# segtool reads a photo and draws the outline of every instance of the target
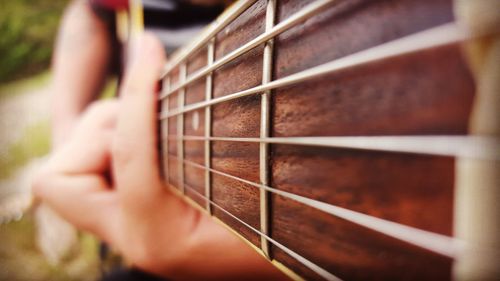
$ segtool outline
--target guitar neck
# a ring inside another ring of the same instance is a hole
[[[499,140],[497,131],[478,130],[492,123],[479,116],[498,116],[499,106],[486,108],[480,104],[494,104],[492,95],[479,90],[479,78],[471,69],[462,49],[465,44],[475,44],[498,31],[471,32],[456,20],[454,13],[459,7],[451,0],[362,1],[358,0],[338,1],[261,0],[236,2],[195,40],[172,55],[162,77],[161,111],[159,115],[162,169],[167,186],[234,232],[294,279],[329,280],[394,280],[433,280],[468,279],[499,274],[493,262],[499,250],[483,251],[480,245],[498,245],[498,227],[489,227],[489,235],[475,235],[475,228],[496,224],[494,215],[499,207],[488,203],[478,208],[477,198],[498,197]],[[480,181],[483,187],[480,192],[473,189]],[[481,255],[469,256],[470,251],[480,251]],[[474,265],[485,264],[488,271]]]

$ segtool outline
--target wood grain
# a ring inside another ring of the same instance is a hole
[[[197,163],[201,165],[204,165],[204,143],[205,142],[196,140],[197,141],[184,141],[184,158],[189,161]]]
[[[219,97],[256,86],[260,84],[262,79],[262,59],[263,47],[261,45],[218,69],[214,73],[214,80],[213,97]],[[265,7],[266,5],[264,0],[259,0],[243,13],[234,21],[217,34],[215,44],[215,59],[217,60],[264,32]]]
[[[171,94],[168,99],[168,109],[170,110],[177,109],[178,107],[178,92],[175,92]]]
[[[275,41],[275,57],[274,78],[279,78],[380,44],[395,39],[432,27],[452,21],[453,17],[452,0],[348,0],[346,1],[338,1],[338,4],[326,10],[302,24],[293,28],[279,36]],[[279,23],[309,3],[313,0],[279,0],[277,18]]]
[[[271,98],[271,137],[315,136],[432,135],[468,135],[469,118],[474,98],[474,81],[463,58],[460,45],[449,45],[348,69],[291,86],[273,90]],[[452,235],[455,165],[454,158],[412,154],[286,145],[271,145],[269,163],[272,187],[394,222],[445,235]],[[304,257],[345,280],[450,280],[452,260],[277,195],[272,195],[270,205],[271,237]],[[280,78],[410,34],[453,21],[452,0],[345,0],[277,37],[274,48],[273,79]],[[229,137],[260,137],[260,95],[253,95],[212,106],[212,136]],[[215,203],[256,229],[260,229],[259,191],[256,187],[211,172],[212,197]],[[259,145],[254,143],[210,141],[211,168],[253,182],[259,182]],[[220,97],[262,84],[262,46],[260,46],[214,71],[213,96]],[[219,59],[264,32],[265,0],[259,0],[232,23],[217,34],[215,41],[215,57]],[[204,141],[184,141],[184,152],[177,151],[177,142],[171,141],[166,151],[170,185],[178,186],[178,160],[175,156],[181,154],[190,161],[204,165]],[[185,163],[184,168],[186,195],[202,206],[205,202],[193,192],[204,194],[204,170]],[[322,280],[319,276],[276,247],[271,247],[271,256],[307,279]],[[204,109],[183,114],[185,135],[204,136]],[[260,247],[260,237],[253,231],[215,207],[213,214],[254,244]],[[283,21],[312,1],[278,0],[277,22]],[[186,105],[205,100],[205,82],[203,78],[186,87]],[[206,65],[206,46],[188,58],[187,72],[192,74]],[[175,117],[169,119],[169,134],[174,137],[177,133]],[[177,92],[170,97],[169,109],[177,108]],[[176,84],[179,76],[177,67],[172,74],[172,85]]]
[[[449,280],[451,272],[451,260],[378,233],[282,197],[272,195],[272,235],[277,241],[344,280]],[[273,255],[279,261],[297,269],[296,263],[280,251],[275,251],[273,246]],[[312,280],[322,280],[314,276],[306,275]]]
[[[204,193],[200,193],[198,189],[199,188],[194,188],[190,185],[189,184],[185,184],[185,196],[186,196],[196,203],[199,207],[204,208],[206,207],[206,197],[204,197]]]
[[[224,137],[258,137],[260,130],[260,97],[254,95],[216,105],[212,106],[212,130],[213,136]]]
[[[271,185],[275,188],[374,216],[426,230],[448,235],[452,234],[454,167],[454,158],[396,153],[284,145],[274,145],[270,148],[272,152],[271,165]]]
[[[258,189],[244,183],[216,174],[212,173],[212,197],[214,202],[225,210],[251,226],[258,229],[260,228],[259,195]],[[232,228],[242,235],[252,243],[258,247],[260,247],[260,237],[252,230],[223,212],[217,208],[213,208],[213,214],[227,224]]]
[[[211,165],[213,169],[251,181],[256,182],[259,180],[259,144],[255,143],[234,142],[222,141],[214,141],[211,145],[212,153]]]
[[[173,137],[177,137],[177,117],[171,117],[170,119],[169,117],[168,128],[168,136]],[[171,139],[167,141],[166,137],[162,140],[167,142],[168,144],[168,154],[172,155],[177,156],[177,145],[176,141]]]
[[[179,183],[179,174],[178,169],[179,165],[178,162],[178,158],[174,156],[168,155],[168,168],[169,166],[168,177],[167,182],[172,186],[177,188],[180,186]]]
[[[170,79],[172,87],[178,84],[179,82],[179,67],[181,66],[178,66],[173,69],[172,70],[169,74]]]
[[[187,74],[188,76],[194,73],[207,65],[207,48],[206,46],[202,48],[201,48],[189,56],[187,60]]]
[[[195,103],[204,101],[205,99],[205,95],[206,91],[205,86],[205,79],[199,79],[192,83],[187,86],[185,92],[185,104],[187,105]]]
[[[393,135],[466,134],[468,130],[468,121],[474,96],[474,82],[461,56],[458,46],[448,46],[339,72],[290,87],[282,88],[275,91],[273,97],[272,126],[272,135],[276,137],[295,136],[375,135]]]
[[[218,60],[232,51],[233,51],[245,43],[248,42],[259,35],[264,32],[264,24],[265,14],[266,0],[258,0],[237,18],[217,34],[215,40],[215,59]]]
[[[239,57],[233,61],[216,70],[214,73],[214,80],[213,97],[219,97],[234,93],[260,85],[262,81],[262,66],[263,47],[260,46]]]

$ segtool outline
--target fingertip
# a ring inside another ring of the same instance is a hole
[[[162,44],[154,34],[149,32],[144,32],[132,41],[130,47],[131,58],[129,60],[122,86],[120,90],[122,96],[133,95],[137,93],[146,93],[150,92],[155,93],[155,86],[161,75],[165,62],[165,53]]]
[[[166,60],[165,52],[162,44],[155,34],[151,32],[145,31],[136,38],[131,44],[131,50],[133,63],[130,63],[132,67],[139,65],[146,64],[151,69],[156,71],[159,67],[161,69]]]
[[[46,171],[42,168],[42,169],[36,172],[32,179],[31,186],[31,190],[34,197],[43,201],[46,196],[46,189],[51,185],[51,181],[52,175]]]
[[[145,43],[147,49],[146,51],[160,63],[164,63],[166,57],[165,52],[163,45],[159,39],[154,33],[147,31],[145,31],[142,36]]]

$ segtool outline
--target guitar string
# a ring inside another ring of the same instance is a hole
[[[240,1],[234,5],[234,8],[231,9],[231,13],[224,12],[222,16],[218,18],[215,22],[210,25],[209,30],[208,37],[204,38],[200,41],[196,42],[200,47],[213,37],[228,24],[230,23],[249,7],[257,1],[255,0],[246,0],[244,1]],[[5,207],[0,205],[0,225],[10,221],[11,218],[16,220],[21,218],[24,212],[32,206],[32,196],[27,196],[26,198],[22,197],[21,200],[15,200],[16,204],[10,204]],[[130,16],[137,20],[130,26],[134,27],[129,31],[136,35],[143,30],[143,24],[142,15],[135,13]],[[181,57],[174,55],[169,61],[170,64],[178,59],[174,66],[178,65],[188,56],[193,52],[191,51],[184,53],[185,57]],[[142,10],[142,8],[136,7],[130,11],[136,12]],[[133,4],[141,6],[140,2],[134,1]],[[121,16],[126,15],[120,12],[117,16]],[[168,72],[172,69],[164,69]],[[120,25],[116,27],[120,29]],[[185,47],[183,50],[187,50]],[[22,203],[16,203],[21,201]]]
[[[212,168],[208,168],[200,164],[184,159],[182,163],[201,169],[206,169],[211,172],[252,186],[287,198],[332,215],[394,238],[448,257],[453,258],[457,257],[462,247],[461,243],[458,239],[394,222],[364,214],[334,205],[288,192],[240,178]],[[177,159],[177,157],[169,154],[168,157]]]
[[[328,280],[337,281],[341,281],[341,279],[306,258],[273,239],[267,235],[253,227],[225,209],[217,204],[213,201],[208,199],[198,192],[196,189],[192,188],[187,184],[185,184],[185,188],[192,192],[199,197],[206,201],[211,205],[222,211],[257,234],[273,244],[298,261],[319,275]]]
[[[162,98],[171,94],[193,82],[203,77],[214,70],[235,59],[243,54],[264,43],[278,35],[319,13],[329,6],[342,1],[334,0],[319,0],[310,4],[280,23],[276,25],[269,31],[263,33],[247,43],[216,61],[213,64],[202,69],[188,77],[185,81],[176,85],[163,95]],[[167,73],[160,77],[161,79],[169,74]]]
[[[181,140],[188,141],[225,141],[234,142],[259,143],[327,147],[330,148],[340,148],[401,153],[406,153],[477,159],[493,161],[500,161],[500,141],[498,138],[481,136],[456,136],[448,135],[426,136],[330,136],[308,137],[268,137],[264,138],[240,137],[206,137],[190,135],[188,136],[184,135]],[[177,136],[170,135],[167,138],[171,140],[177,140]]]
[[[334,276],[313,264],[311,264],[308,260],[304,259],[296,254],[292,252],[289,252],[290,255],[295,258],[300,262],[307,265],[310,268],[318,273],[322,276],[329,280],[341,280]],[[261,238],[262,250],[266,256],[269,256],[267,244],[269,240],[265,239],[263,235],[261,233]],[[273,1],[269,2],[268,3],[266,13],[266,21],[270,20],[269,19],[270,13],[270,7],[273,3]],[[263,226],[262,223],[267,224],[266,220],[262,221],[262,201],[261,203],[261,230],[265,233],[267,234],[267,228],[262,229]],[[213,63],[213,61],[210,61],[210,53],[209,56],[208,67],[210,67]],[[266,24],[266,32],[268,28],[273,28],[272,27],[273,22],[269,27]],[[206,107],[205,106],[205,111],[209,111],[210,110],[210,106]],[[271,12],[271,14],[274,18],[274,6]],[[207,80],[211,73],[210,71],[206,76],[207,76]],[[205,141],[205,145],[209,145],[209,141]],[[206,163],[205,164],[207,168],[211,167]],[[206,180],[209,180],[209,176],[205,175],[206,176]],[[208,212],[210,213],[212,209],[208,208]],[[205,192],[207,192],[207,186],[205,186]],[[210,199],[208,199],[209,204],[207,205],[210,206]],[[264,65],[266,64],[265,61],[265,55],[264,58]],[[209,120],[206,115],[206,119],[205,121]],[[265,95],[264,96],[263,94],[262,99],[264,99]],[[208,175],[210,175],[210,171],[209,173],[207,169]],[[266,82],[264,79],[262,83]],[[261,202],[262,200],[262,193],[261,195]],[[204,156],[207,156],[206,152]],[[211,198],[208,195],[207,198]],[[286,249],[282,249],[286,251],[288,250]],[[269,64],[272,65],[271,61]],[[262,192],[264,190],[261,190],[261,194]],[[266,215],[267,217],[267,211],[266,213],[265,211]],[[264,196],[267,193],[265,192]],[[207,162],[207,158],[206,160],[205,162]],[[267,236],[266,234],[266,238],[268,238]],[[231,60],[231,58],[228,59]],[[206,99],[209,100],[209,98]],[[265,65],[264,68],[265,70]],[[228,214],[231,215],[233,214]]]
[[[177,125],[176,127],[179,138],[177,142],[177,151],[180,151],[181,159],[183,159],[184,155],[184,142],[182,141],[182,137],[184,134],[184,115],[177,115]],[[178,176],[181,181],[179,186],[183,192],[184,190],[184,166],[182,162],[183,161],[179,161],[178,165]],[[185,105],[185,90],[184,88],[179,91],[177,102],[178,104],[178,108],[183,108]],[[180,78],[183,82],[186,78],[187,72],[187,64],[182,62],[179,74]]]
[[[177,89],[172,90],[169,94],[173,94],[175,91],[183,88],[192,82],[203,77],[204,76],[210,73],[214,70],[221,65],[222,65],[230,61],[240,55],[240,54],[238,54],[232,58],[228,56],[224,57],[223,59],[227,57],[228,57],[227,61],[225,62],[222,60],[215,63],[213,63],[217,66],[212,66],[213,70],[206,70],[205,68],[206,73],[199,72],[187,79],[188,80],[184,83],[180,83],[177,88]],[[217,205],[213,205],[227,213],[234,218],[246,225],[246,223],[245,223],[239,219],[228,212],[221,208]],[[260,44],[260,43],[252,47],[248,47],[250,48],[246,50],[244,50],[244,46],[240,49],[241,54],[249,50]],[[261,233],[255,229],[247,225],[249,227],[254,231],[255,231],[261,235],[262,238],[263,233]],[[197,195],[201,197],[206,200],[208,199],[205,198],[196,191],[195,191]],[[265,143],[272,143],[272,141],[281,141],[276,139],[274,140],[270,140]],[[263,143],[262,139],[258,139],[256,142]],[[181,111],[177,114],[182,114],[184,110],[179,110]],[[189,161],[184,159],[183,163],[187,163]],[[209,200],[208,200],[211,205],[212,204],[214,203]],[[221,63],[218,67],[216,63]],[[206,105],[202,107],[206,107],[211,105]],[[330,140],[329,145],[331,145],[331,141]],[[214,170],[209,168],[207,169],[209,170]],[[212,101],[213,104],[217,104],[215,103]],[[206,169],[208,168],[201,166]],[[198,77],[195,75],[199,75]],[[251,42],[248,43],[252,43],[252,40]],[[187,112],[187,111],[188,110],[184,111]],[[293,82],[296,83],[298,82]],[[175,109],[174,112],[175,114]],[[477,154],[472,154],[475,155]],[[266,238],[267,240],[267,235]]]
[[[164,77],[176,67],[184,60],[189,56],[198,50],[203,47],[204,44],[214,39],[218,32],[219,32],[257,1],[255,0],[246,0],[244,1],[239,1],[234,4],[205,29],[202,35],[198,37],[199,39],[193,42],[178,52],[174,53],[172,57],[168,61],[164,68],[163,73],[160,77]]]
[[[254,94],[259,94],[266,91],[295,84],[338,71],[353,67],[408,54],[428,49],[457,43],[467,39],[467,35],[454,23],[449,23],[382,44],[311,68],[296,73],[273,81],[265,84],[227,95],[215,98],[208,102],[200,102],[188,105],[182,109],[174,109],[168,114],[160,113],[159,120],[181,114],[211,105],[219,104],[224,102]]]

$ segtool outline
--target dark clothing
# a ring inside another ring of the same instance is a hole
[[[135,269],[119,269],[111,272],[105,275],[100,281],[167,281],[169,280]]]

